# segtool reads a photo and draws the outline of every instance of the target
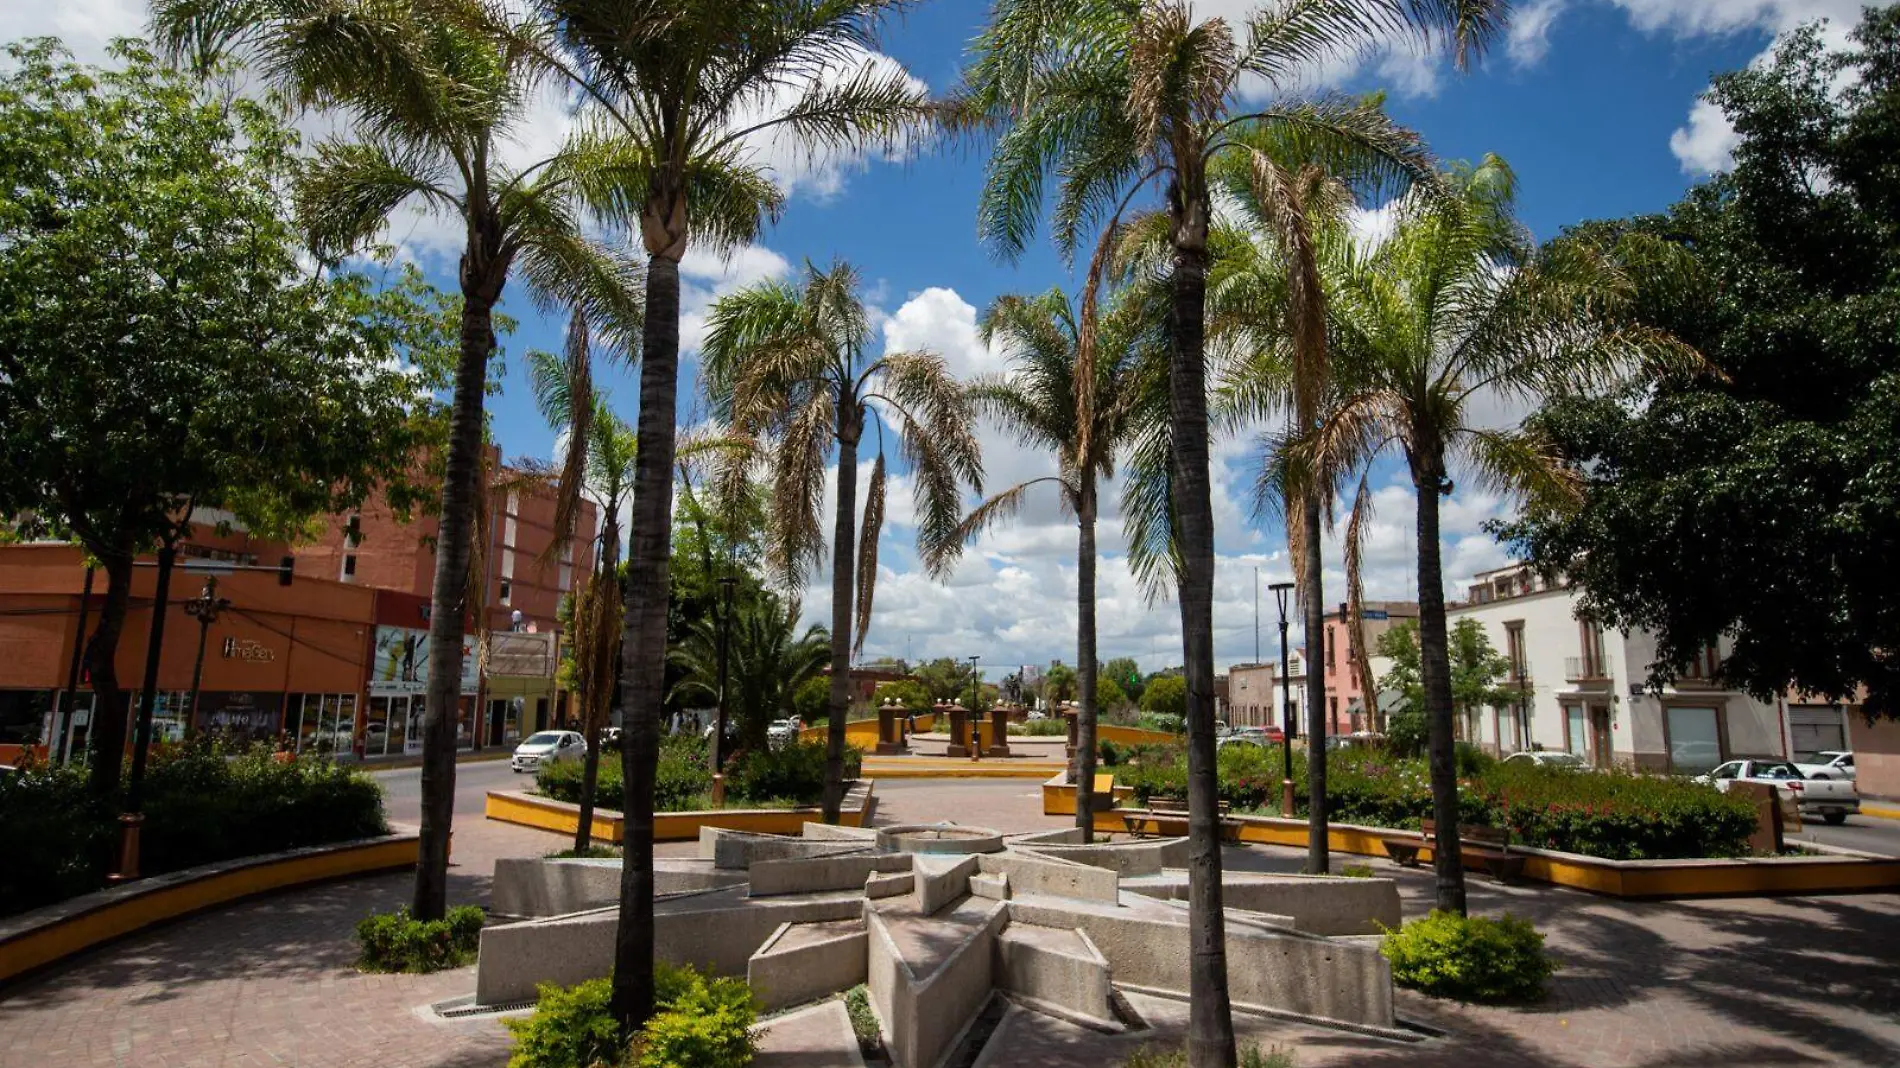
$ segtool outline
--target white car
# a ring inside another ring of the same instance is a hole
[[[1859,812],[1860,800],[1852,781],[1807,778],[1793,763],[1776,760],[1734,760],[1723,764],[1697,780],[1712,784],[1725,793],[1736,780],[1771,784],[1781,798],[1796,802],[1803,817],[1818,816],[1831,825],[1843,825],[1848,815]]]
[[[794,718],[785,718],[773,722],[768,728],[768,743],[774,747],[786,745],[797,740],[800,728],[800,721]]]
[[[1822,751],[1817,754],[1819,762],[1796,762],[1795,766],[1809,779],[1843,779],[1852,780],[1856,778],[1855,771],[1854,754],[1850,751]]]
[[[1529,764],[1537,766],[1573,769],[1584,769],[1588,767],[1583,758],[1574,753],[1563,751],[1521,751],[1511,754],[1504,759],[1503,763]]]
[[[515,748],[510,767],[516,773],[536,771],[542,765],[582,759],[586,751],[584,736],[572,731],[542,731],[532,735]]]

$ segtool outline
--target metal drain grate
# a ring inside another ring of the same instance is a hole
[[[454,1019],[485,1015],[495,1015],[534,1008],[537,1001],[530,999],[502,1003],[493,1005],[468,1005],[451,1008],[438,1008],[435,1013],[442,1019]]]

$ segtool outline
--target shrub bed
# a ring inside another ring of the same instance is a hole
[[[1388,931],[1381,943],[1381,952],[1391,964],[1394,983],[1434,996],[1486,1003],[1531,1001],[1542,997],[1545,983],[1555,967],[1544,948],[1544,938],[1528,921],[1505,914],[1497,920],[1434,910],[1427,917],[1404,924],[1400,930]]]
[[[1587,772],[1498,762],[1469,747],[1460,747],[1460,823],[1509,828],[1515,843],[1615,860],[1714,858],[1745,855],[1756,817],[1749,802],[1686,779],[1618,771]],[[1399,757],[1379,749],[1350,748],[1329,753],[1327,792],[1330,817],[1339,822],[1391,828],[1415,828],[1432,815],[1433,801],[1426,760]],[[1220,798],[1236,810],[1277,808],[1282,756],[1278,747],[1229,746],[1219,750]],[[1186,796],[1185,750],[1175,745],[1113,750],[1104,745],[1104,761],[1114,765],[1118,784],[1130,786],[1142,803],[1155,796],[1180,799]],[[1303,810],[1307,795],[1304,753],[1294,752],[1296,800]]]
[[[310,757],[279,763],[266,747],[237,750],[205,740],[155,748],[146,767],[140,869],[147,874],[158,874],[230,859],[388,834],[380,787],[365,774]],[[42,765],[0,779],[0,827],[6,828],[8,859],[0,868],[0,915],[13,914],[102,888],[113,865],[121,798],[102,799],[89,791],[84,767]]]
[[[777,749],[743,750],[728,759],[726,777],[726,807],[770,807],[817,804],[823,792],[825,747],[823,742],[793,742]],[[655,809],[661,813],[713,809],[707,740],[694,735],[673,735],[662,739],[656,779]],[[579,803],[583,765],[575,761],[544,766],[537,773],[537,790],[547,797],[569,803]],[[623,811],[624,793],[620,761],[601,761],[596,788],[596,806],[613,811]],[[845,776],[852,780],[861,774],[862,750],[847,746]]]
[[[424,973],[461,966],[473,961],[479,948],[479,934],[486,918],[483,910],[475,906],[462,906],[449,909],[443,920],[423,921],[411,917],[405,907],[393,913],[374,914],[360,921],[356,930],[360,951],[358,966],[362,971]]]
[[[1054,717],[1037,720],[1027,720],[1011,723],[1007,732],[1013,736],[1044,737],[1067,736],[1067,722],[1063,719]]]
[[[526,1019],[503,1021],[516,1040],[508,1068],[616,1068],[624,1064],[638,1068],[742,1068],[754,1059],[755,1043],[751,1028],[756,1019],[756,1004],[744,980],[703,975],[690,968],[675,968],[663,964],[656,967],[656,1012],[629,1047],[620,1044],[611,1010],[611,979],[589,980],[569,989],[543,984],[534,1013]]]

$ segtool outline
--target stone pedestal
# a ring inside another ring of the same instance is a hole
[[[950,757],[969,757],[971,750],[965,743],[968,737],[969,723],[969,712],[959,704],[950,704],[938,709],[940,724],[943,716],[948,716],[950,743],[945,754]]]
[[[1008,726],[1015,710],[1010,705],[998,704],[990,712],[991,728],[991,743],[985,751],[985,755],[993,757],[1010,757]]]
[[[900,755],[908,752],[903,727],[906,709],[894,701],[887,701],[877,709],[879,728],[879,739],[875,748],[876,755]]]

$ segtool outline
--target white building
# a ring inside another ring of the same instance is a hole
[[[1547,583],[1524,564],[1477,575],[1466,603],[1449,608],[1449,625],[1467,617],[1482,623],[1491,642],[1513,665],[1507,683],[1529,691],[1528,703],[1470,713],[1461,727],[1466,738],[1494,751],[1506,753],[1529,748],[1571,751],[1596,766],[1620,765],[1649,770],[1700,773],[1730,758],[1782,756],[1781,709],[1710,680],[1726,648],[1719,646],[1658,694],[1646,691],[1645,681],[1655,654],[1655,642],[1647,632],[1603,631],[1576,618],[1577,595],[1564,583]]]

